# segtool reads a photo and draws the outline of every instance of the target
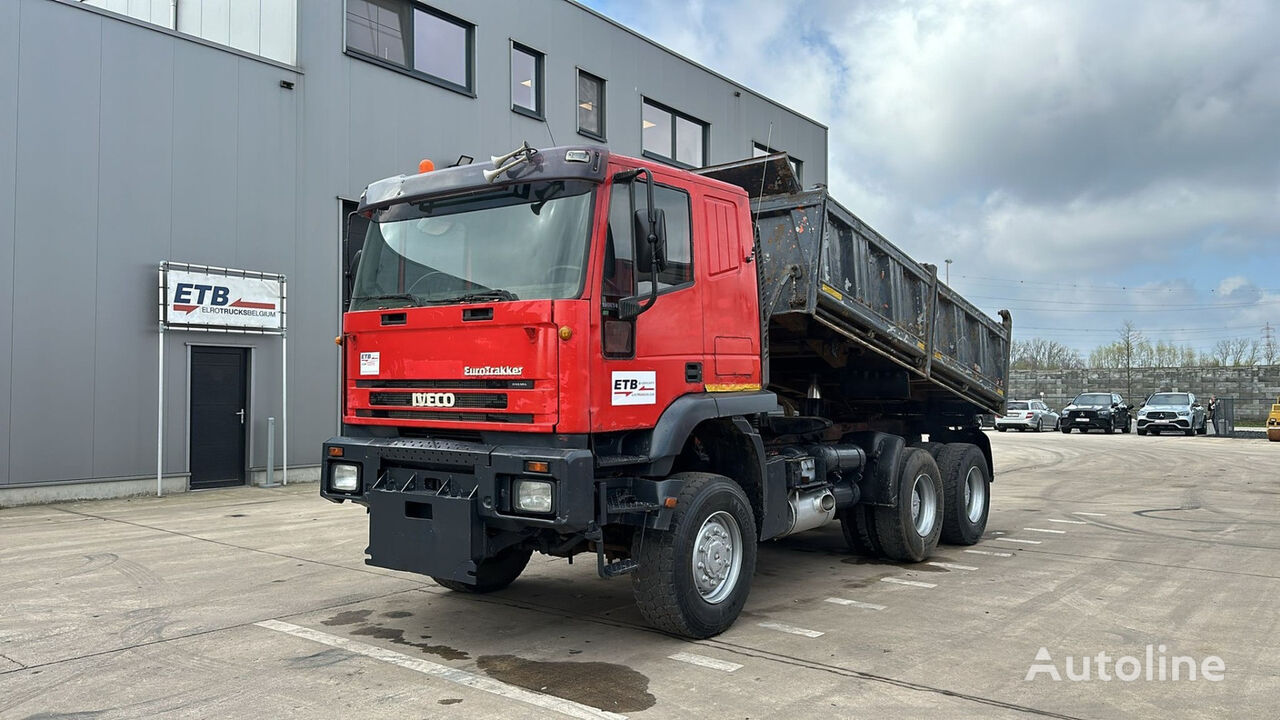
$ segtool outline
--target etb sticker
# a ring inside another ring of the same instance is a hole
[[[380,352],[360,352],[360,375],[378,375],[380,371]]]
[[[649,405],[656,404],[656,373],[652,371],[636,371],[618,372],[612,372],[611,404],[615,406],[630,405]]]

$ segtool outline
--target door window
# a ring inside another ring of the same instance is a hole
[[[634,260],[638,243],[646,242],[645,237],[635,237],[633,230],[634,212],[646,208],[646,192],[645,181],[614,185],[611,203],[605,259],[603,297],[606,302],[614,302],[623,297],[648,294],[653,279],[651,273],[635,271]],[[693,267],[690,198],[685,191],[661,185],[654,185],[654,203],[656,208],[664,210],[666,218],[667,242],[666,267],[656,275],[659,292],[693,282]]]

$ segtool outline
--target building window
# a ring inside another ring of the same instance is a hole
[[[686,167],[699,167],[706,164],[706,150],[709,127],[706,123],[646,99],[643,103],[642,120],[642,147],[645,155]]]
[[[752,157],[755,158],[770,155],[782,151],[772,149],[761,143],[753,142]],[[789,155],[788,158],[797,182],[802,184],[802,170],[803,162]]]
[[[408,34],[404,31],[409,25],[409,4],[395,0],[348,0],[347,7],[347,48],[371,55],[387,62],[404,65],[408,56]]]
[[[473,92],[473,66],[474,26],[437,10],[405,0],[347,0],[347,49],[356,53],[405,70],[439,85],[466,93]]]
[[[577,86],[578,120],[578,132],[589,137],[603,141],[606,137],[605,128],[605,80],[580,70],[579,69]]]
[[[514,111],[530,115],[541,119],[543,115],[543,54],[513,42],[511,49],[511,103]]]

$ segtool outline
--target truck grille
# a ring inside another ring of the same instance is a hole
[[[454,404],[449,407],[456,408],[485,409],[504,409],[508,407],[508,397],[506,393],[463,393],[454,395]],[[373,406],[404,407],[413,407],[412,399],[413,393],[407,392],[371,392],[369,398],[369,404]],[[421,410],[434,410],[435,407],[422,407]]]

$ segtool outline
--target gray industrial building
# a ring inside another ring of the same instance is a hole
[[[0,354],[0,505],[156,491],[159,402],[163,404],[163,471],[165,492],[255,480],[267,465],[268,418],[283,418],[280,336],[158,330],[157,268],[165,260],[287,275],[288,464],[292,480],[314,477],[321,442],[338,428],[338,332],[343,292],[345,216],[368,182],[416,170],[422,157],[447,166],[465,154],[483,161],[527,141],[536,146],[603,143],[620,152],[691,167],[728,161],[773,149],[791,152],[806,185],[826,182],[826,128],[569,0],[6,0],[0,3],[0,272],[0,337],[9,341]],[[235,467],[230,477],[209,473],[209,456]],[[164,344],[163,395],[158,394],[159,342]]]

